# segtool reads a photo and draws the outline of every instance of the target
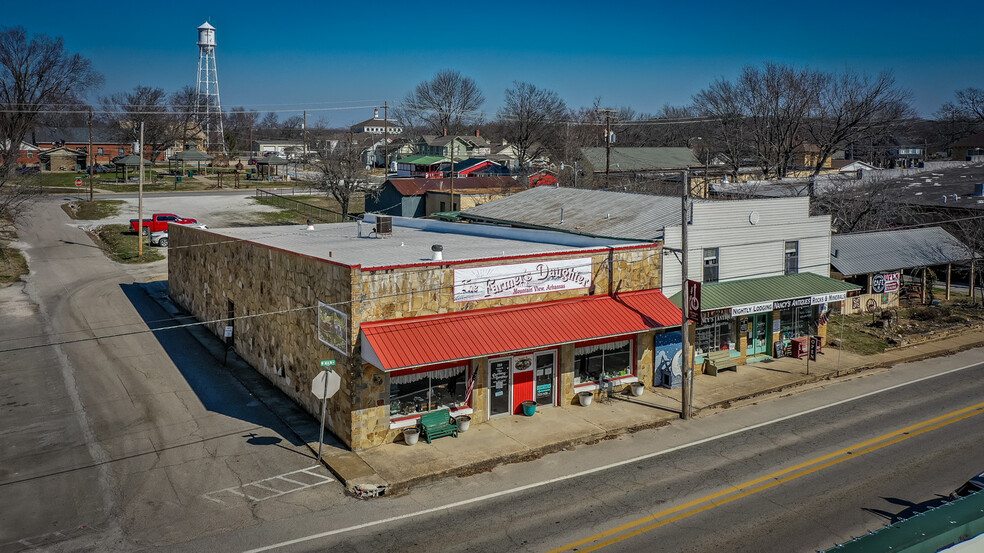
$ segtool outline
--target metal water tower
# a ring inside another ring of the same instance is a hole
[[[205,146],[207,151],[225,153],[222,113],[220,99],[215,54],[215,28],[206,21],[198,29],[198,39],[197,44],[200,50],[197,79],[196,114],[202,123],[205,134]]]

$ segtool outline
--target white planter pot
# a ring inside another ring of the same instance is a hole
[[[642,396],[645,388],[644,383],[640,382],[634,382],[630,384],[630,389],[633,396],[636,397]]]
[[[579,402],[582,406],[586,406],[590,405],[593,399],[593,392],[583,391],[585,392],[578,392],[578,398]]]
[[[406,444],[411,446],[417,443],[419,436],[419,430],[415,427],[403,429],[403,434]]]
[[[470,426],[470,416],[466,415],[461,415],[455,418],[458,428],[458,432],[463,432],[467,431]]]

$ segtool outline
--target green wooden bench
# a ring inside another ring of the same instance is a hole
[[[426,440],[429,445],[433,439],[450,435],[456,437],[458,433],[457,422],[451,418],[449,409],[445,408],[437,411],[423,413],[420,418],[421,434]]]
[[[716,350],[705,355],[705,373],[710,375],[717,376],[718,371],[729,370],[737,371],[737,362],[731,358],[729,350]]]

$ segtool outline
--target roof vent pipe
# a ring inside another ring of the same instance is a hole
[[[315,226],[314,228],[313,222],[311,219],[307,219],[307,226],[306,230],[314,230]]]
[[[358,220],[357,222],[358,230],[358,237],[361,238],[363,237],[362,230],[362,220]]]
[[[563,224],[564,222],[564,209],[562,206],[560,213],[560,224]]]
[[[834,249],[833,252],[833,257],[837,258],[839,254],[839,250],[838,249]]]
[[[443,253],[443,246],[438,244],[434,244],[431,248],[433,254],[432,259],[434,261],[441,261],[443,258],[442,251]]]

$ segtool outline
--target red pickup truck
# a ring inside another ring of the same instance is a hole
[[[153,215],[151,219],[144,219],[142,229],[144,237],[148,235],[152,232],[164,231],[168,229],[168,223],[185,224],[196,224],[197,220],[189,218],[183,218],[173,214],[167,213],[158,213]],[[139,219],[131,219],[130,222],[131,229],[136,232],[139,232],[138,227]]]

